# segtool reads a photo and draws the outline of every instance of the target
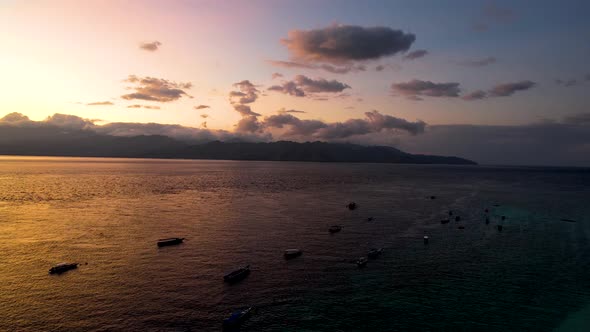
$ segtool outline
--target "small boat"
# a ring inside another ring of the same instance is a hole
[[[374,217],[369,217],[368,216],[367,221],[369,221],[369,222],[374,220]]]
[[[490,223],[488,222],[490,222],[488,217],[486,217],[485,221],[486,225]]]
[[[350,210],[355,210],[357,208],[357,204],[354,202],[350,202],[347,204],[347,208]]]
[[[458,229],[465,229],[465,227],[461,225],[462,226],[458,226]]]
[[[224,281],[229,283],[233,283],[242,280],[249,275],[250,271],[250,267],[248,264],[247,266],[231,272],[225,275],[224,277]]]
[[[228,317],[224,319],[223,324],[223,329],[226,330],[230,330],[239,328],[240,325],[247,320],[247,319],[251,314],[253,310],[252,306],[244,309],[235,311],[236,312],[231,313]]]
[[[499,232],[502,232],[503,226],[501,225],[497,225],[497,228]]]
[[[373,249],[375,248],[371,249],[370,249],[367,255],[369,256],[367,257],[374,259],[374,258],[378,258],[383,252],[383,248],[377,249]]]
[[[450,222],[450,220],[449,219],[445,219],[440,221],[442,225],[443,224],[446,224]]]
[[[461,220],[460,216],[456,216],[455,219],[456,223],[457,222]]]
[[[368,261],[367,258],[363,257],[360,257],[356,262],[357,266],[360,267],[365,267]]]
[[[489,211],[487,208],[483,211],[486,213],[490,212]]]
[[[559,220],[562,220],[560,221],[571,222],[576,222],[576,220],[564,218],[563,218]]]
[[[423,238],[424,244],[428,244],[429,240],[429,238],[426,234]]]
[[[436,196],[430,196],[431,201],[432,200],[436,199]]]
[[[49,269],[49,274],[60,274],[67,271],[78,268],[79,263],[59,263]]]
[[[284,255],[285,259],[290,259],[298,257],[298,256],[302,255],[302,250],[298,249],[288,249],[284,251]]]
[[[334,225],[329,228],[329,232],[332,233],[340,232],[342,228],[342,227],[338,225]]]
[[[501,220],[505,220],[506,218],[506,216],[501,216]]]
[[[159,239],[157,243],[158,247],[168,246],[173,245],[179,244],[183,242],[184,238],[167,238],[165,239]]]
[[[450,217],[451,216],[453,215],[453,211],[451,210],[450,209],[448,213]]]

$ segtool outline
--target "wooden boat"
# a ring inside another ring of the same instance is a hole
[[[284,255],[285,259],[290,259],[295,258],[301,255],[302,255],[302,251],[299,249],[288,249],[284,251]]]
[[[224,281],[230,283],[232,283],[237,282],[242,280],[248,276],[250,272],[250,267],[248,264],[247,266],[231,272],[225,275],[224,277]]]
[[[376,249],[372,248],[374,249],[370,249],[367,255],[368,255],[369,258],[378,258],[383,252],[383,248],[377,249]]]
[[[49,269],[49,274],[60,274],[67,271],[78,268],[79,263],[59,263]]]
[[[340,232],[342,228],[342,227],[338,225],[334,225],[329,228],[329,232],[332,233]]]
[[[183,242],[184,238],[168,238],[164,239],[159,239],[157,243],[158,247],[169,246],[179,244]]]

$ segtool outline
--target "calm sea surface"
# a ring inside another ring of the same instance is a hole
[[[426,330],[441,331],[590,331],[590,170],[571,169],[266,162],[129,160],[125,159],[0,157],[0,331],[219,331],[222,319],[236,308],[252,305],[258,310],[244,326],[244,331],[379,331]],[[222,281],[224,273],[250,263],[253,272],[243,282],[229,286]],[[384,255],[358,270],[353,261],[373,247],[385,247]],[[47,274],[48,267],[63,260],[84,263],[77,269],[58,276]],[[176,236],[188,238],[182,245],[157,249],[156,239]],[[285,262],[281,253],[287,248],[302,248],[304,256]],[[463,219],[441,225],[451,209]],[[341,232],[331,236],[326,229],[335,223],[344,226]],[[358,202],[359,208],[350,212],[345,206],[350,201]],[[489,207],[490,225],[485,224],[484,209]],[[421,241],[424,235],[431,237],[428,246]],[[564,222],[564,217],[578,222]]]

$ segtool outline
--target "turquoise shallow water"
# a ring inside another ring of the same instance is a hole
[[[588,310],[590,303],[590,171],[578,169],[295,163],[1,157],[0,168],[0,330],[47,331],[218,331],[222,320],[232,309],[254,304],[258,310],[242,328],[247,331],[386,331],[421,330],[476,331],[589,331]],[[224,273],[244,264],[252,265],[252,274],[244,281],[230,287],[221,281]],[[61,276],[47,276],[48,267],[63,260],[89,263]],[[372,247],[385,247],[383,256],[359,270],[353,261]],[[186,236],[186,244],[157,250],[154,240],[170,236]],[[282,258],[282,250],[294,247],[303,248],[303,256],[287,262]],[[449,209],[463,219],[441,225]],[[330,235],[326,230],[332,223],[344,226],[341,233]],[[360,205],[356,211],[346,210],[345,204],[352,199]],[[490,208],[490,225],[484,223],[484,208]],[[428,235],[431,242],[425,247],[421,237]],[[575,219],[577,223],[563,222],[561,218]]]

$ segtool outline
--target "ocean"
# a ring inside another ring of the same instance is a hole
[[[242,331],[590,331],[590,169],[564,168],[368,164],[29,157],[0,157],[0,331],[220,331],[224,317],[236,309],[254,305],[256,312],[242,326]],[[223,275],[249,263],[253,272],[244,280],[232,286],[223,282]],[[78,268],[60,275],[48,275],[49,267],[63,261],[82,263]],[[384,253],[361,269],[354,262],[371,248],[384,248]],[[181,245],[158,248],[155,241],[167,237],[185,237]],[[301,248],[304,255],[288,261],[281,255],[288,248]],[[450,210],[462,220],[442,224]],[[333,235],[327,231],[331,225],[342,225],[342,231]],[[359,205],[353,212],[345,207],[352,200]]]

